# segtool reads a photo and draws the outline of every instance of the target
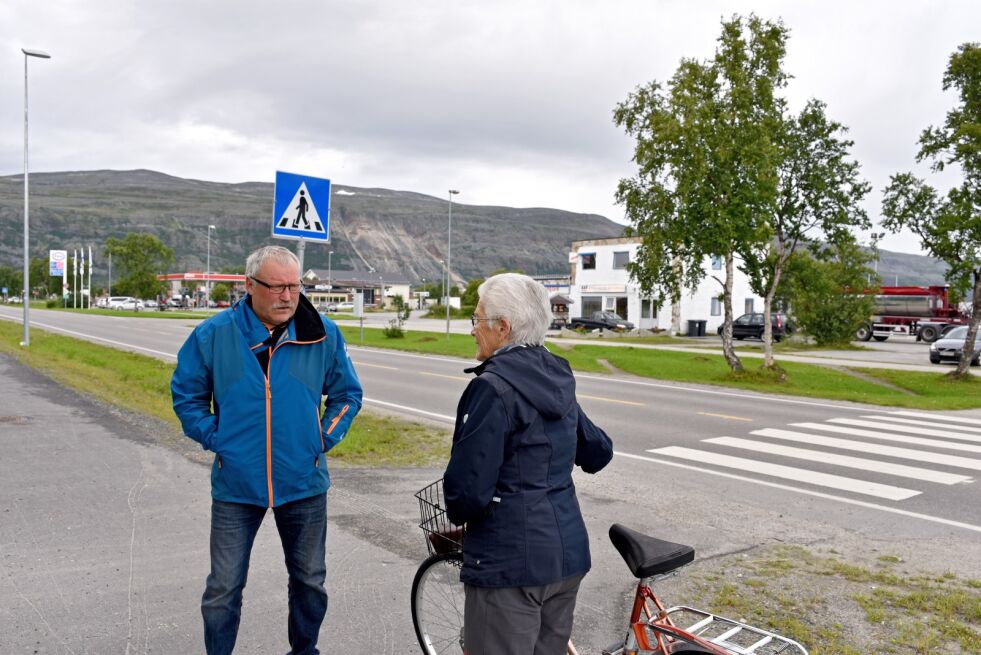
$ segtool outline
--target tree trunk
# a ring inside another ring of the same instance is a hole
[[[726,270],[726,275],[723,287],[724,322],[722,338],[723,354],[732,372],[742,372],[744,368],[733,347],[733,324],[732,295],[734,262],[733,256],[730,252],[725,258]]]
[[[773,278],[764,298],[764,331],[763,335],[764,351],[764,367],[769,369],[774,367],[772,321],[771,316],[773,299],[781,277],[782,271],[782,264],[779,256],[774,265],[774,271]]]
[[[674,293],[671,300],[671,325],[670,327],[672,336],[680,333],[681,329],[680,321],[681,319],[681,311],[680,294]]]
[[[975,270],[974,275],[974,285],[972,303],[971,322],[965,339],[964,348],[956,370],[952,375],[956,377],[965,377],[969,375],[969,367],[972,360],[979,326],[981,322],[981,270]]]

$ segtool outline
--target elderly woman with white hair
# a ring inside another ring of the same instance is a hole
[[[527,276],[510,273],[490,277],[478,288],[480,298],[472,321],[480,365],[467,371],[476,374],[459,401],[451,456],[443,479],[447,516],[457,525],[466,524],[461,579],[466,588],[464,642],[468,655],[556,655],[566,652],[579,584],[590,567],[588,538],[572,478],[574,465],[594,474],[612,459],[612,444],[608,436],[591,422],[576,402],[574,378],[566,361],[549,353],[543,343],[552,316],[546,288]]]

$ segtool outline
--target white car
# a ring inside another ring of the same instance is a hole
[[[335,311],[341,312],[354,311],[354,302],[341,302],[336,304],[336,308]]]
[[[140,311],[145,308],[142,300],[131,297],[110,297],[108,305],[110,309],[121,310]]]

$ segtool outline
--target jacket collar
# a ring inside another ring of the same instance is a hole
[[[301,294],[297,310],[287,324],[287,331],[282,339],[301,342],[313,342],[322,340],[326,335],[322,319],[317,311],[305,296]],[[269,331],[253,311],[251,303],[251,296],[247,296],[233,305],[236,320],[250,346],[261,343],[269,338]]]

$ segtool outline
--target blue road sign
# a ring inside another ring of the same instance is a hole
[[[329,242],[329,212],[331,192],[331,180],[277,171],[275,185],[272,236],[278,238]]]

